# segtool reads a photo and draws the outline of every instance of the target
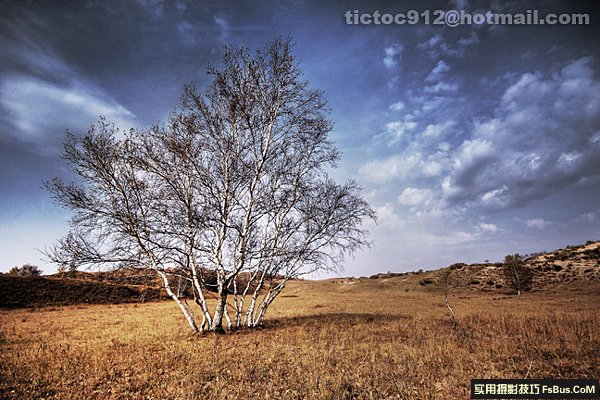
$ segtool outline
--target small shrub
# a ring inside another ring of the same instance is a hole
[[[15,266],[8,271],[7,275],[18,276],[39,276],[42,274],[42,270],[37,266],[29,264],[25,264],[21,267],[19,267]]]
[[[429,278],[424,278],[419,281],[419,284],[422,286],[428,285],[434,282],[433,279]]]

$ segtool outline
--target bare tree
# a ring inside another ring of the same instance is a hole
[[[524,290],[530,287],[532,279],[532,274],[529,268],[527,267],[523,258],[520,254],[516,254],[512,255],[506,255],[503,267],[503,271],[505,276],[511,287],[517,291],[517,295],[520,295],[522,290]]]
[[[153,270],[160,276],[167,292],[179,306],[193,331],[208,330],[223,332],[223,318],[229,328],[261,325],[268,308],[290,280],[320,270],[338,270],[345,256],[368,244],[362,221],[376,218],[354,181],[336,184],[325,171],[335,166],[340,154],[328,138],[332,126],[326,115],[326,103],[321,92],[310,89],[290,51],[290,41],[278,39],[253,53],[246,49],[226,48],[222,69],[208,69],[214,80],[206,90],[200,91],[193,85],[186,86],[180,106],[175,110],[168,124],[124,133],[102,120],[80,138],[68,134],[64,156],[71,164],[79,181],[68,184],[57,178],[46,185],[59,203],[73,210],[72,232],[48,252],[51,259],[63,266],[144,266]],[[201,317],[200,327],[191,306],[172,283],[188,281]],[[211,313],[207,299],[212,291],[216,294],[216,303]]]
[[[444,302],[449,313],[452,323],[452,327],[455,331],[458,325],[458,321],[455,313],[449,302],[449,295],[450,289],[454,287],[452,277],[452,271],[449,267],[441,276],[441,283],[443,287],[444,291]]]

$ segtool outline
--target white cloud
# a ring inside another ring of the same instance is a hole
[[[422,43],[418,45],[418,48],[432,48],[444,42],[443,41],[441,34],[437,33],[431,37],[425,42]]]
[[[402,155],[402,154],[397,155],[381,160],[373,160],[362,165],[359,169],[359,173],[363,179],[372,183],[384,183],[400,177],[405,177],[417,166],[422,162],[421,154],[417,153],[417,154]]]
[[[425,87],[425,91],[428,93],[433,93],[435,94],[445,92],[453,92],[457,91],[459,87],[458,84],[454,83],[450,83],[439,81],[441,82],[438,82],[434,85],[430,85]]]
[[[220,16],[214,16],[213,19],[215,23],[219,29],[220,33],[220,41],[224,41],[228,40],[230,32],[230,26],[228,22],[224,17]]]
[[[198,34],[194,26],[190,22],[186,21],[181,21],[177,26],[177,30],[182,42],[186,46],[191,47],[195,46],[198,42]]]
[[[446,199],[453,203],[477,202],[486,207],[503,208],[523,205],[535,198],[542,198],[575,183],[580,185],[593,184],[594,180],[589,178],[600,176],[597,161],[600,157],[600,143],[595,139],[600,125],[600,82],[595,78],[589,59],[583,58],[568,63],[562,68],[549,73],[533,72],[521,74],[505,90],[493,118],[476,121],[468,139],[455,151],[452,169],[442,184]]]
[[[22,75],[8,77],[0,83],[0,105],[7,111],[12,122],[22,135],[24,139],[35,141],[45,136],[59,134],[61,139],[65,129],[81,129],[103,116],[124,130],[135,126],[133,113],[127,109],[99,91],[80,83],[76,82],[69,86],[62,86],[35,78]]]
[[[526,222],[526,226],[530,228],[534,228],[541,229],[546,227],[550,225],[550,222],[542,218],[536,218],[534,219],[528,219]]]
[[[477,33],[473,30],[470,35],[464,38],[458,39],[458,43],[463,46],[467,46],[474,45],[479,43],[479,39]]]
[[[443,60],[439,60],[436,65],[431,71],[427,77],[426,76],[426,81],[430,82],[439,81],[444,74],[450,70],[449,64],[447,63]]]
[[[466,53],[467,46],[459,42],[460,46],[454,46],[450,44],[443,38],[442,34],[437,33],[424,42],[417,45],[417,49],[424,51],[428,55],[430,59],[435,60],[439,59],[442,56],[457,58],[463,57]]]
[[[486,223],[482,222],[478,224],[479,231],[480,230],[484,232],[494,233],[498,231],[498,227],[495,224],[491,223]]]
[[[383,62],[386,67],[390,69],[396,67],[401,59],[402,52],[404,48],[402,44],[398,43],[384,48],[384,52],[385,56]]]
[[[586,213],[580,215],[579,218],[584,220],[588,222],[594,222],[600,215],[600,211],[598,210],[595,211]]]
[[[455,125],[454,121],[446,121],[446,122],[435,124],[429,124],[425,129],[422,134],[425,137],[431,139],[439,139],[443,137],[447,132],[449,130]]]
[[[386,124],[386,130],[389,136],[391,136],[391,140],[390,144],[394,144],[405,135],[408,131],[411,131],[415,129],[417,125],[408,115],[404,120],[400,121],[393,121]]]
[[[444,168],[443,164],[441,162],[434,160],[435,155],[428,156],[428,160],[421,163],[421,172],[422,176],[427,177],[435,177],[439,176],[442,172]]]
[[[455,174],[459,174],[464,171],[479,165],[493,155],[494,150],[493,145],[490,141],[482,139],[473,139],[464,141],[458,150],[453,162]]]
[[[422,102],[421,112],[425,114],[438,111],[443,108],[448,100],[448,98],[443,96],[431,96]]]
[[[403,222],[400,216],[395,212],[393,204],[387,203],[379,207],[374,207],[374,211],[375,211],[378,219],[377,228],[378,229],[388,232],[395,232],[405,224]]]
[[[577,161],[581,159],[583,156],[582,152],[578,151],[572,151],[567,153],[563,153],[559,156],[558,161],[561,166],[569,168],[570,167],[577,163]]]
[[[448,245],[455,245],[467,243],[472,242],[477,239],[477,235],[468,232],[460,231],[456,231],[440,239],[442,243]]]
[[[401,111],[405,108],[405,104],[401,101],[397,101],[389,106],[390,109],[394,111]]]
[[[498,189],[494,189],[486,192],[481,196],[481,202],[485,205],[491,207],[501,207],[505,206],[509,199],[509,192],[508,188],[505,184],[504,186]]]
[[[397,199],[400,204],[411,206],[426,206],[432,200],[433,194],[430,189],[422,189],[411,187],[409,187],[404,189]]]
[[[403,179],[432,178],[440,176],[445,169],[445,165],[449,162],[446,158],[445,152],[441,151],[426,155],[418,151],[414,152],[410,150],[387,158],[372,160],[360,166],[359,171],[360,178],[372,183],[385,183],[397,179]]]

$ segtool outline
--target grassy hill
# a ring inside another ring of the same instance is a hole
[[[61,306],[77,304],[113,304],[148,301],[161,298],[160,288],[137,285],[119,284],[91,279],[81,279],[52,276],[30,277],[13,276],[2,274],[0,278],[0,307],[7,308],[54,306]]]
[[[0,273],[0,307],[8,308],[52,306],[61,306],[79,304],[115,304],[157,300],[166,297],[166,293],[161,288],[161,282],[150,271],[141,269],[126,269],[112,272],[75,272],[38,277],[16,277]],[[501,264],[457,264],[436,270],[399,273],[383,273],[374,275],[368,278],[341,278],[329,279],[324,282],[341,285],[344,290],[399,290],[421,290],[438,292],[444,290],[448,275],[451,287],[487,292],[510,293],[511,289],[507,286],[501,270]],[[529,257],[526,262],[533,274],[532,291],[549,290],[555,288],[583,288],[600,283],[600,242],[589,242],[585,245],[575,246]]]

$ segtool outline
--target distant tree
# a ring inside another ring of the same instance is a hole
[[[20,267],[16,266],[12,267],[8,272],[7,274],[9,275],[18,276],[39,276],[42,274],[42,270],[37,266],[29,264],[24,264],[24,265]]]
[[[193,332],[207,330],[223,332],[223,318],[229,327],[261,325],[268,308],[289,280],[320,270],[338,270],[345,256],[368,244],[362,221],[375,218],[374,212],[361,196],[361,190],[352,180],[338,185],[325,171],[335,165],[340,155],[327,136],[333,127],[326,116],[326,103],[321,92],[310,89],[291,53],[289,40],[278,39],[253,53],[247,49],[225,48],[223,68],[208,70],[215,80],[204,92],[189,84],[185,89],[181,102],[167,125],[123,133],[102,119],[81,138],[68,134],[64,153],[78,179],[77,183],[66,183],[59,179],[46,184],[56,201],[74,211],[71,233],[47,253],[58,265],[109,267],[136,266],[150,268],[160,277],[168,294],[179,306]],[[182,296],[182,279],[189,283],[202,320],[198,326],[194,312]],[[214,312],[209,311],[206,296],[208,289],[218,294]],[[214,286],[208,281],[216,276]]]
[[[513,255],[507,255],[502,266],[504,275],[510,286],[517,291],[517,295],[520,295],[522,290],[528,289],[531,285],[533,276],[531,271],[527,266],[522,256],[518,253]]]
[[[449,302],[449,295],[450,289],[454,287],[452,276],[452,268],[447,268],[449,269],[445,270],[441,276],[441,283],[444,290],[444,301],[450,315],[453,330],[457,330],[456,329],[458,325],[458,321],[455,313]]]

